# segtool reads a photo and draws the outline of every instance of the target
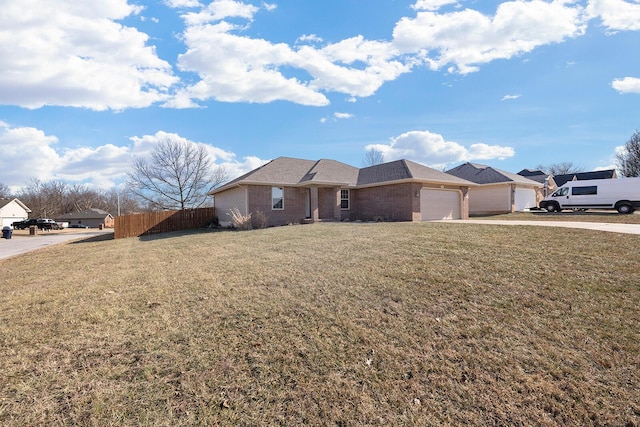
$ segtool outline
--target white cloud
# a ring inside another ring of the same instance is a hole
[[[62,166],[62,160],[54,148],[58,141],[57,137],[48,135],[41,130],[30,127],[12,127],[5,123],[0,123],[0,151],[2,155],[0,159],[0,182],[6,185],[13,186],[23,185],[28,178],[46,179]]]
[[[23,186],[33,177],[42,181],[57,180],[72,183],[87,183],[97,187],[111,188],[124,179],[134,157],[148,157],[159,141],[170,138],[181,141],[189,141],[177,134],[159,131],[154,134],[130,138],[132,145],[118,146],[111,144],[106,144],[95,147],[82,146],[73,148],[60,148],[58,138],[47,134],[42,130],[30,127],[13,127],[0,120],[0,183],[16,188]],[[255,157],[237,158],[235,154],[209,144],[195,142],[206,148],[210,158],[215,164],[224,166],[230,176],[245,173],[266,162]]]
[[[625,31],[640,30],[640,3],[636,1],[635,3],[622,0],[590,0],[586,10],[591,18],[600,17],[605,27],[612,31]]]
[[[227,102],[247,102],[266,103],[278,100],[285,100],[304,105],[322,106],[328,104],[328,99],[322,94],[310,88],[303,82],[294,77],[285,77],[276,67],[294,64],[295,52],[286,44],[273,44],[265,40],[238,36],[228,33],[236,28],[224,22],[216,25],[203,25],[189,27],[183,36],[189,50],[178,58],[180,69],[198,73],[201,80],[195,84],[178,92],[177,95],[183,104],[189,104],[190,100],[203,100],[214,99]]]
[[[264,10],[270,11],[274,11],[276,8],[277,10],[277,4],[271,3],[262,2],[262,7],[266,9]]]
[[[503,95],[502,101],[514,100],[519,98],[522,96],[519,94],[509,94],[504,96]]]
[[[640,78],[626,77],[621,79],[617,79],[612,82],[612,87],[616,90],[621,93],[629,93],[640,94]]]
[[[479,65],[498,59],[505,59],[528,52],[542,45],[561,42],[567,38],[583,35],[587,27],[582,7],[563,1],[546,2],[541,0],[525,1],[517,0],[500,4],[494,16],[488,16],[470,9],[441,14],[431,11],[419,11],[414,19],[404,18],[397,23],[393,33],[395,45],[406,53],[419,53],[425,63],[434,71],[444,68],[464,74],[477,71]]]
[[[411,65],[395,58],[400,54],[390,42],[366,41],[361,35],[318,48],[312,46],[307,43],[319,43],[323,40],[315,34],[300,36],[296,42],[299,46],[292,47],[284,43],[277,43],[241,35],[247,28],[225,21],[226,16],[240,17],[251,21],[257,10],[254,6],[242,9],[238,3],[226,0],[213,3],[204,11],[184,15],[187,26],[182,38],[189,49],[177,59],[180,70],[197,73],[200,80],[189,86],[178,90],[173,99],[165,103],[166,107],[192,107],[200,101],[212,99],[228,102],[248,102],[265,103],[277,100],[285,100],[304,105],[319,106],[329,105],[329,101],[324,93],[334,91],[357,97],[371,96],[386,82],[395,79],[401,74],[410,71]],[[236,5],[237,9],[228,8],[231,12],[219,13],[211,8],[215,3],[221,7],[223,3]]]
[[[350,113],[346,113],[336,112],[332,115],[337,119],[350,119],[354,117],[354,115]]]
[[[198,12],[186,13],[183,17],[188,25],[198,25],[223,20],[229,18],[241,18],[253,20],[254,14],[258,12],[259,8],[255,6],[232,0],[215,0]]]
[[[467,148],[456,142],[445,140],[441,135],[427,131],[409,131],[391,139],[389,144],[372,144],[365,146],[366,150],[374,149],[379,151],[383,154],[385,161],[404,159],[415,161],[439,169],[449,164],[463,161],[497,159],[501,160],[514,156],[515,150],[511,147],[490,145],[479,143],[471,145]]]
[[[165,0],[165,5],[166,3],[169,7],[176,8],[191,8],[200,7],[202,6],[198,0]]]
[[[456,4],[459,2],[456,0],[419,0],[411,7],[416,10],[421,10],[434,11],[439,9],[444,6],[452,4]]]
[[[296,44],[309,43],[319,43],[323,42],[323,39],[315,34],[311,34],[307,35],[303,35],[297,38],[296,43]]]
[[[140,13],[141,8],[127,4],[127,0],[105,0],[98,2],[72,2],[61,0],[25,0],[3,4],[0,22],[0,103],[32,108],[37,108],[47,105],[82,107],[97,110],[145,107],[167,98],[167,89],[177,81],[169,64],[158,57],[153,47],[148,45],[148,36],[131,27],[123,26],[115,21]]]

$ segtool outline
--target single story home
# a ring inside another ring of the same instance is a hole
[[[479,184],[470,189],[469,202],[469,215],[482,215],[517,212],[537,207],[537,202],[542,196],[543,184],[522,176],[484,165],[467,162],[445,172],[452,175]]]
[[[613,179],[617,178],[617,173],[615,169],[608,170],[604,170],[587,172],[582,172],[559,175],[552,176],[554,190],[569,181],[591,180],[594,179]]]
[[[69,224],[69,227],[82,226],[94,228],[99,228],[101,224],[103,227],[110,228],[114,228],[114,217],[106,211],[99,209],[91,208],[80,212],[70,213],[56,217],[56,221],[61,223],[65,222]]]
[[[284,157],[280,157],[210,192],[213,197],[217,215],[222,226],[231,224],[230,210],[237,208],[243,216],[260,211],[267,217],[267,225],[272,226],[306,222],[358,220],[413,221],[468,218],[468,192],[473,183],[407,160],[399,160],[360,169],[334,160],[322,159],[318,161]]]
[[[27,219],[28,215],[31,211],[26,205],[16,198],[2,198],[0,201],[0,228],[7,226],[11,226],[13,222],[21,221]]]
[[[617,178],[617,173],[615,169],[604,170],[588,172],[580,172],[567,174],[553,175],[549,175],[542,171],[538,170],[524,169],[517,174],[538,182],[544,185],[542,197],[545,197],[567,182],[572,181],[598,179],[613,179]]]

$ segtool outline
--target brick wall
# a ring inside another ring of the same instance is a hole
[[[266,215],[268,222],[268,226],[277,226],[302,222],[306,216],[306,195],[308,190],[306,188],[288,187],[284,187],[284,210],[272,210],[272,186],[249,186],[247,190],[249,204],[248,208],[250,213],[260,211]]]
[[[415,196],[419,193],[423,185],[416,183],[405,183],[378,187],[362,188],[352,192],[352,210],[355,210],[355,215],[356,219],[367,221],[371,220],[380,219],[388,221],[412,221],[416,220],[414,213],[417,213],[419,219],[420,203],[420,198]]]

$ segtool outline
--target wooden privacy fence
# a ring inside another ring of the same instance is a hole
[[[200,208],[196,209],[173,211],[162,211],[121,216],[116,217],[114,223],[114,239],[120,238],[135,237],[176,231],[188,229],[192,229],[205,227],[213,221],[215,214],[215,208]]]

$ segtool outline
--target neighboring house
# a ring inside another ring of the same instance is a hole
[[[551,176],[540,170],[523,169],[517,174],[524,177],[537,182],[543,185],[543,191],[539,196],[538,203],[541,198],[545,197],[552,192],[555,187],[555,183],[554,185]],[[549,186],[553,185],[553,189]]]
[[[471,163],[465,163],[445,172],[452,175],[479,184],[470,189],[469,200],[469,215],[480,215],[517,212],[537,207],[537,201],[541,198],[543,185],[520,175],[507,172],[489,166]]]
[[[555,175],[552,177],[554,188],[560,187],[569,181],[589,180],[596,179],[613,179],[617,178],[617,173],[615,169],[606,170],[587,172],[583,172],[560,175]]]
[[[68,222],[69,227],[78,226],[87,226],[93,228],[97,228],[101,226],[108,228],[112,228],[114,225],[114,219],[112,215],[103,210],[91,208],[80,212],[70,213],[56,217],[56,222]]]
[[[468,218],[468,189],[473,183],[435,170],[407,160],[400,160],[360,169],[334,160],[323,159],[319,161],[280,157],[208,193],[213,196],[217,215],[221,224],[226,225],[231,223],[230,211],[236,207],[244,216],[259,211],[266,215],[269,226],[304,222],[358,220],[412,221]]]
[[[11,226],[13,222],[25,220],[28,218],[28,214],[32,211],[17,198],[2,198],[0,201],[0,228],[7,226]]]

